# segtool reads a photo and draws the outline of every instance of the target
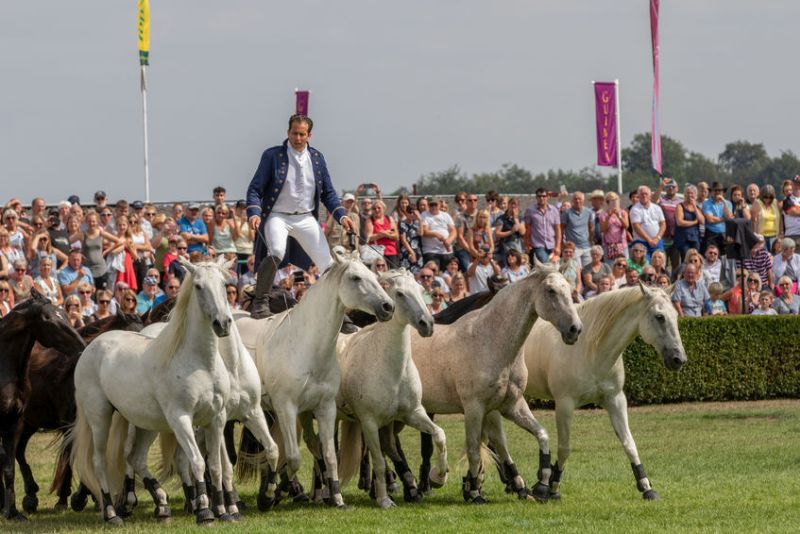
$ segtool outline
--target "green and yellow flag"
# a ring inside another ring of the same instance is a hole
[[[149,43],[150,23],[149,0],[138,0],[138,43],[140,63],[142,65],[149,65]]]

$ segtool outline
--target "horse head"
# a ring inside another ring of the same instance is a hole
[[[350,255],[334,254],[335,265],[333,269],[341,272],[338,294],[341,301],[346,308],[357,309],[375,316],[382,322],[390,320],[394,312],[394,304],[379,283],[377,276],[364,265],[358,258],[357,251]]]
[[[389,283],[389,294],[395,304],[394,318],[414,327],[422,337],[429,337],[433,334],[434,320],[423,298],[422,286],[416,282],[412,274],[404,269],[399,269],[380,274],[380,279]]]
[[[86,345],[79,333],[73,328],[64,312],[36,290],[32,289],[30,298],[13,309],[24,317],[33,336],[43,347],[54,348],[65,354],[73,355],[82,352]]]
[[[671,370],[679,370],[688,359],[683,346],[678,327],[678,315],[671,302],[669,294],[662,289],[648,287],[640,283],[640,288],[647,302],[643,313],[639,314],[639,334],[645,342],[654,347],[662,357],[665,367]]]
[[[215,334],[219,337],[225,337],[229,335],[233,319],[226,297],[225,286],[228,274],[224,268],[218,264],[209,262],[194,264],[182,258],[178,258],[181,264],[187,271],[191,277],[188,284],[183,283],[177,299],[176,309],[187,305],[191,295],[195,296],[200,310],[208,319]]]
[[[561,272],[554,266],[550,264],[546,265],[535,259],[535,268],[530,277],[537,282],[533,284],[534,290],[533,299],[537,315],[542,319],[554,325],[560,333],[565,344],[572,345],[577,341],[583,327],[572,298],[572,290],[569,283]]]

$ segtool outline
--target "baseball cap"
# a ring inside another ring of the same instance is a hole
[[[102,199],[106,199],[107,197],[105,191],[99,190],[95,192],[94,197],[95,200]]]
[[[200,203],[195,202],[191,202],[190,204],[189,202],[188,209],[191,210],[199,210],[201,207]]]
[[[82,249],[82,245],[80,241],[77,241],[70,243],[70,253],[74,252],[81,253]]]
[[[800,184],[800,174],[799,174],[794,177],[793,182],[796,183]]]
[[[245,200],[241,199],[243,200],[238,200],[236,203],[236,207],[239,208],[243,208],[247,207],[247,203],[246,200]]]
[[[80,200],[79,196],[75,195],[70,195],[67,200],[70,204],[80,204]]]
[[[142,209],[144,208],[144,204],[142,201],[138,200],[135,201],[131,203],[131,207],[134,209]]]
[[[143,281],[145,285],[151,285],[149,286],[158,285],[158,280],[157,282],[156,278],[150,276],[146,276]]]
[[[355,200],[355,198],[353,194],[349,193],[345,193],[342,198],[342,201],[350,201]]]
[[[438,198],[434,197],[428,197],[428,204],[439,204],[440,202]]]
[[[672,179],[667,179],[669,180],[665,181],[665,187],[677,187],[677,183]]]

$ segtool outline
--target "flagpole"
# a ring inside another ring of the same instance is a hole
[[[615,110],[617,133],[616,131],[617,145],[618,180],[618,193],[621,197],[623,192],[622,171],[622,166],[621,168],[622,161],[621,156],[622,146],[621,129],[620,110],[619,87],[619,79],[614,79],[615,89],[615,99],[616,103]]]
[[[146,70],[146,65],[141,65],[141,88],[143,109],[143,129],[144,151],[144,172],[145,202],[150,202],[149,166],[148,135],[147,106],[147,93]]]

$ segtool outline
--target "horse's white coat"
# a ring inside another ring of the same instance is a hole
[[[571,346],[562,343],[557,332],[550,324],[539,322],[533,328],[523,348],[528,377],[525,393],[528,398],[554,399],[556,406],[556,422],[558,433],[558,467],[563,470],[570,452],[569,437],[571,418],[575,408],[591,403],[599,404],[607,409],[613,427],[631,463],[640,465],[638,452],[629,428],[627,414],[627,402],[623,389],[625,379],[622,351],[639,335],[659,352],[668,368],[677,369],[687,360],[678,329],[677,314],[666,291],[641,287],[625,288],[596,296],[579,305],[577,309],[585,328],[577,343]]]
[[[132,332],[112,331],[98,336],[84,351],[75,369],[77,418],[73,433],[73,461],[82,479],[101,501],[101,492],[114,494],[119,488],[109,488],[107,473],[106,444],[116,436],[110,436],[111,417],[115,408],[129,424],[145,430],[137,433],[133,449],[146,452],[158,432],[172,431],[189,459],[193,475],[197,481],[204,481],[205,463],[195,440],[193,426],[205,428],[210,452],[208,462],[213,484],[221,484],[220,458],[219,453],[223,427],[227,418],[225,408],[230,395],[230,376],[218,351],[218,335],[227,335],[232,319],[224,291],[225,274],[214,264],[187,264],[188,273],[180,292],[171,320],[158,337],[153,339]],[[145,454],[135,459],[137,473],[150,479]],[[117,517],[113,507],[106,506],[104,512],[106,519]],[[199,502],[200,508],[207,508],[208,500],[204,495]],[[111,466],[121,470],[124,466]]]
[[[242,318],[236,321],[246,348],[254,355],[264,388],[264,406],[275,410],[282,434],[289,478],[293,478],[300,466],[300,455],[296,423],[299,415],[306,441],[315,443],[312,416],[317,419],[322,452],[327,471],[324,478],[338,483],[337,462],[334,440],[334,431],[336,419],[336,398],[340,383],[340,372],[336,357],[336,343],[346,309],[358,309],[377,316],[381,321],[390,319],[395,306],[378,283],[377,277],[353,254],[348,257],[340,253],[334,255],[335,262],[311,288],[297,306],[280,314],[261,320]],[[331,498],[336,505],[343,505],[340,492]]]
[[[412,333],[412,354],[422,382],[422,403],[430,414],[465,413],[466,447],[471,477],[479,476],[481,435],[486,415],[496,409],[536,437],[542,453],[550,453],[547,432],[534,418],[523,396],[525,385],[525,374],[512,376],[512,368],[525,368],[520,350],[538,316],[555,324],[564,337],[573,342],[580,332],[581,323],[571,298],[571,290],[564,276],[551,267],[537,263],[537,267],[531,275],[499,291],[489,304],[464,316],[451,325],[437,325],[435,334],[427,339]],[[542,475],[547,483],[548,471]]]
[[[432,470],[432,476],[440,485],[447,471],[447,459],[445,435],[442,429],[431,421],[421,404],[422,388],[418,372],[411,358],[411,332],[413,328],[423,336],[431,336],[434,328],[433,319],[423,299],[422,288],[407,270],[387,272],[383,277],[390,285],[389,294],[395,303],[394,316],[390,321],[371,325],[351,335],[339,335],[337,354],[342,374],[342,380],[337,401],[340,413],[347,417],[355,417],[356,421],[343,424],[359,424],[374,464],[377,502],[384,508],[393,505],[387,493],[385,478],[385,461],[380,447],[379,429],[400,420],[418,430],[432,435],[439,451],[439,463]],[[343,432],[340,450],[343,457],[341,465],[352,466],[354,472],[361,458],[361,437],[358,432]],[[344,439],[350,435],[358,440],[350,443]],[[343,473],[343,480],[349,479],[352,472]]]

